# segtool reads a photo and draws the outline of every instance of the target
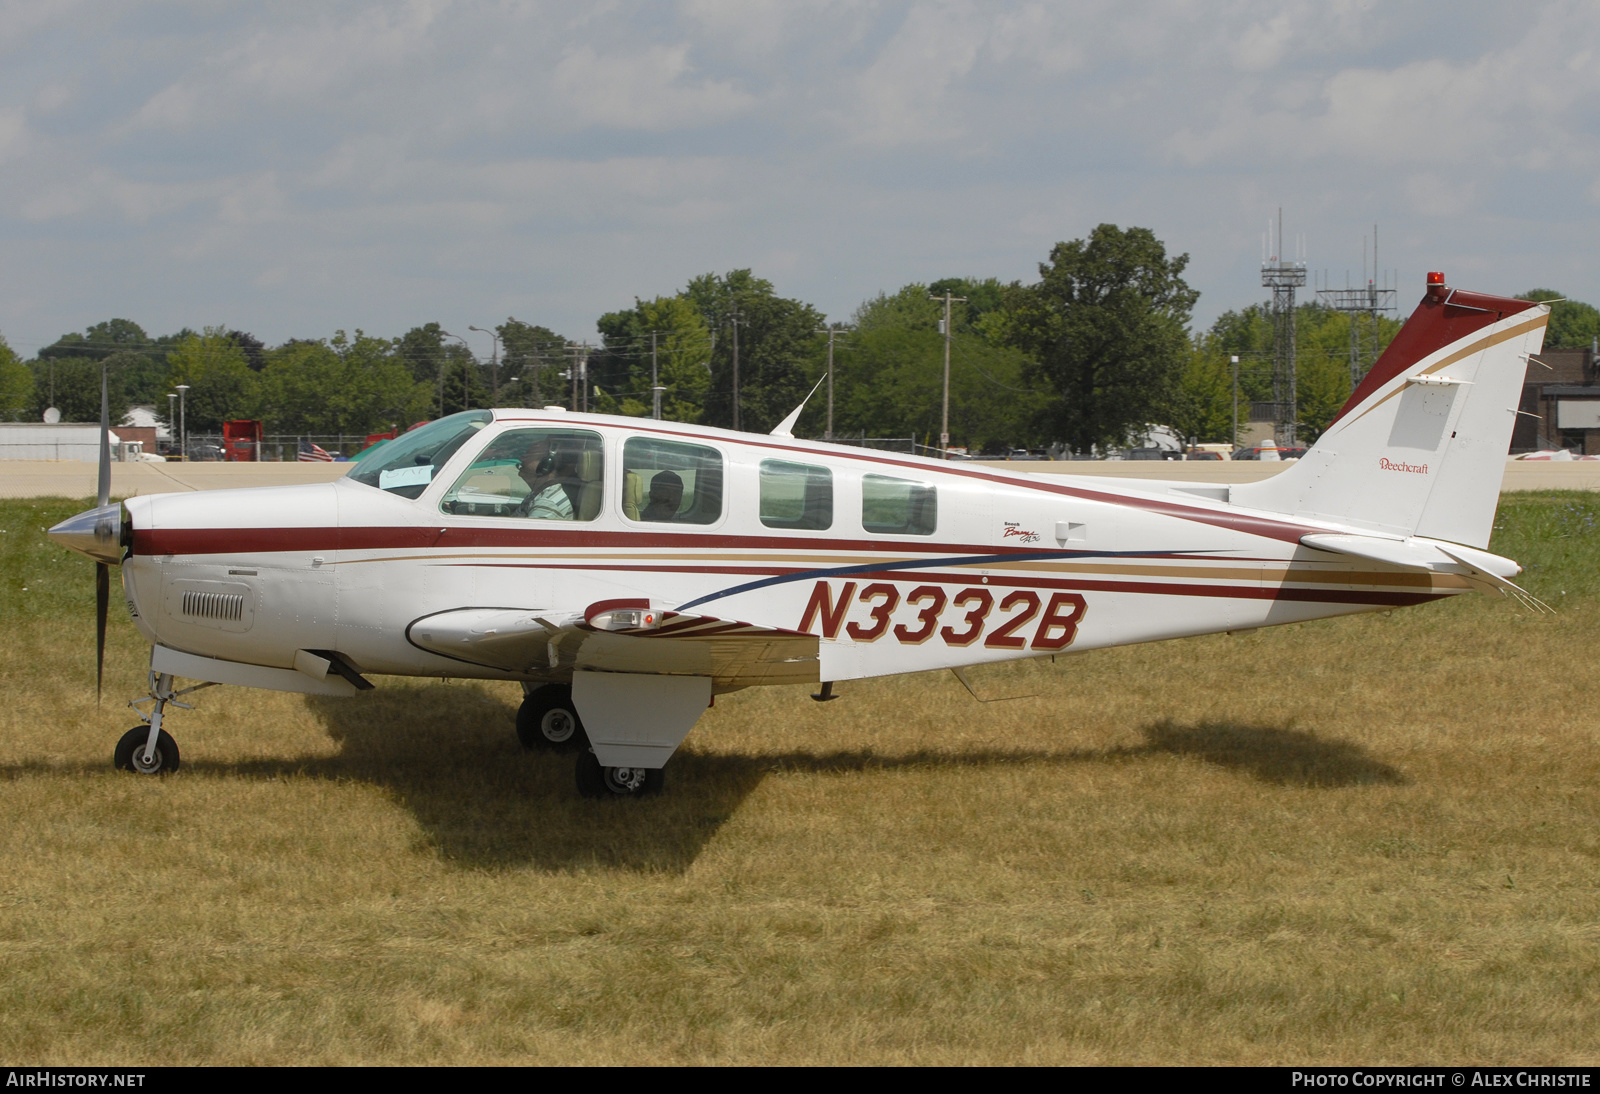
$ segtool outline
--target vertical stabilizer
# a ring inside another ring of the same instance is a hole
[[[1326,519],[1382,533],[1425,536],[1480,548],[1487,546],[1529,356],[1540,350],[1550,308],[1533,302],[1449,289],[1440,274],[1430,274],[1426,296],[1323,435],[1297,464],[1269,480],[1233,487],[1235,504],[1301,517]]]

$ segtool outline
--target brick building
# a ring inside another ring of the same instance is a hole
[[[1566,448],[1577,454],[1600,454],[1600,377],[1597,373],[1596,348],[1544,350],[1528,364],[1518,416],[1509,451],[1514,454],[1549,448]]]

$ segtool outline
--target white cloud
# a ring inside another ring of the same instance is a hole
[[[253,310],[263,337],[326,333],[324,319],[376,331],[479,308],[537,311],[549,325],[581,337],[598,313],[709,270],[766,264],[786,290],[842,316],[873,291],[957,272],[1029,278],[1054,241],[1082,236],[1101,221],[1152,226],[1173,250],[1193,253],[1192,279],[1216,311],[1256,299],[1257,234],[1280,203],[1292,234],[1311,237],[1313,264],[1354,265],[1371,221],[1384,222],[1386,262],[1427,266],[1476,254],[1514,289],[1526,268],[1589,271],[1563,290],[1600,301],[1588,244],[1600,220],[1600,10],[1572,0],[1514,9],[1457,2],[1443,21],[1433,5],[1378,5],[1365,0],[1159,0],[1136,7],[1114,3],[687,0],[680,4],[302,2],[238,6],[10,5],[0,0],[0,46],[10,66],[0,96],[0,217],[16,227],[11,295],[43,340],[111,314],[171,315],[174,327]]]
[[[19,108],[0,108],[0,164],[24,154],[28,148],[30,135],[25,112]]]
[[[587,44],[570,50],[555,68],[554,84],[570,114],[569,122],[576,125],[593,125],[629,129],[682,129],[725,121],[748,111],[756,100],[729,82],[693,78],[688,45],[654,46],[630,55],[618,54],[601,55]]]
[[[964,119],[947,117],[944,110],[948,93],[974,67],[987,31],[976,12],[963,6],[913,6],[890,41],[852,82],[849,100],[837,108],[854,143],[887,146],[951,139],[965,135]]]

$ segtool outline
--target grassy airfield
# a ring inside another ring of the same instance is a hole
[[[1029,698],[980,706],[946,673],[842,685],[840,701],[815,705],[801,689],[753,690],[719,698],[668,769],[666,796],[639,803],[581,801],[568,757],[523,754],[512,737],[516,686],[380,680],[377,692],[342,702],[217,687],[171,718],[184,770],[161,780],[112,772],[111,746],[135,720],[121,703],[142,692],[146,651],[114,601],[104,706],[94,706],[92,565],[48,544],[40,530],[85,504],[43,500],[0,502],[0,613],[9,654],[0,665],[0,1058],[17,1064],[534,1063],[1569,1063],[1600,1062],[1600,689],[1600,497],[1557,493],[1506,495],[1493,548],[1530,566],[1524,584],[1559,613],[1537,617],[1498,597],[1476,596],[1380,615],[1095,653],[974,672],[980,692]]]

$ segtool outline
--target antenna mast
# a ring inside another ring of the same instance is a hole
[[[1330,308],[1347,314],[1350,320],[1350,370],[1352,391],[1376,359],[1381,335],[1380,314],[1396,311],[1397,289],[1378,286],[1378,226],[1374,224],[1372,277],[1367,276],[1365,257],[1365,240],[1363,240],[1363,269],[1364,287],[1338,290],[1324,289],[1317,292],[1319,302]]]
[[[1297,413],[1297,369],[1295,339],[1295,289],[1306,285],[1306,267],[1304,261],[1290,262],[1283,259],[1282,207],[1278,211],[1277,246],[1262,267],[1262,285],[1272,290],[1272,312],[1274,323],[1274,397],[1280,444],[1291,448],[1295,444]]]

